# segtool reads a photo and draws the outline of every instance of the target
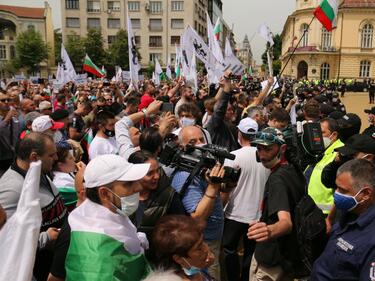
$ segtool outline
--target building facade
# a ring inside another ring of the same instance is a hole
[[[133,31],[136,38],[136,43],[142,58],[141,63],[143,68],[146,68],[149,64],[153,64],[155,57],[159,60],[164,67],[170,57],[172,65],[176,56],[176,50],[175,46],[180,44],[180,38],[187,24],[191,26],[205,39],[207,35],[206,20],[206,12],[208,8],[208,0],[171,0],[157,1],[145,0],[141,1],[115,0],[61,0],[62,16],[62,25],[63,41],[65,42],[67,36],[78,36],[85,37],[89,28],[100,28],[105,42],[107,46],[116,40],[116,33],[121,29],[126,30],[127,12],[131,20]]]
[[[375,22],[375,0],[343,0],[339,1],[339,8],[337,22],[337,28],[330,32],[325,29],[319,21],[315,19],[312,21],[314,9],[320,4],[320,0],[297,0],[296,11],[288,17],[283,29],[282,36],[282,54],[281,59],[283,67],[284,66],[298,42],[301,41],[286,67],[283,75],[295,78],[320,79],[341,79],[345,78],[356,79],[360,79],[373,78],[375,74],[375,46],[373,41]],[[305,31],[305,37],[301,37]]]
[[[41,77],[48,77],[48,75],[52,73],[53,68],[55,64],[54,53],[54,32],[52,18],[52,12],[50,7],[46,1],[44,8],[33,8],[13,6],[4,5],[0,5],[0,78],[9,78],[9,74],[5,72],[4,65],[16,56],[16,39],[18,34],[29,29],[34,29],[40,33],[43,39],[48,45],[50,49],[48,60],[41,63],[40,73],[34,73],[34,75],[38,75]]]
[[[249,69],[250,66],[254,67],[255,63],[252,52],[250,43],[247,35],[245,35],[245,36],[240,48],[239,48],[237,52],[237,56],[242,62],[245,66],[246,69]]]

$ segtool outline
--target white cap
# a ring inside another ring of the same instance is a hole
[[[37,132],[44,132],[49,129],[56,130],[60,129],[64,127],[64,123],[62,122],[56,122],[51,119],[50,116],[46,115],[42,115],[42,116],[36,118],[32,123],[32,131]]]
[[[107,154],[98,156],[89,162],[84,172],[85,188],[93,188],[102,186],[111,183],[115,181],[135,181],[140,179],[144,177],[148,172],[150,167],[150,163],[142,164],[133,164],[128,162],[123,158],[117,155],[111,154]]]
[[[247,134],[256,134],[258,131],[258,126],[257,122],[253,119],[249,117],[242,119],[237,127],[242,133]]]
[[[52,104],[48,101],[43,101],[39,103],[39,109],[40,111],[43,110],[50,108],[52,109]]]

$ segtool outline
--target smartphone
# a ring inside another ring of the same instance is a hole
[[[172,112],[172,114],[174,110],[174,106],[173,103],[163,102],[163,103],[160,108],[160,111],[165,112]]]

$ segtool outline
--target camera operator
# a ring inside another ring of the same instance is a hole
[[[218,259],[220,252],[220,247],[224,222],[223,209],[219,194],[220,183],[213,183],[210,178],[214,177],[223,178],[224,176],[224,168],[218,162],[211,171],[206,173],[206,177],[196,175],[191,182],[184,193],[182,200],[185,210],[194,218],[202,220],[206,222],[206,225],[204,233],[204,240],[209,246],[211,250],[215,255],[215,262],[209,269],[210,274],[220,281],[220,269]],[[179,140],[180,146],[186,148],[187,145],[200,146],[206,144],[204,136],[200,128],[193,126],[187,126],[181,129],[179,136]],[[180,193],[190,173],[183,171],[177,169],[174,174],[171,185],[176,191]]]

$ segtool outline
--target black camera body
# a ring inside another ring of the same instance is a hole
[[[201,147],[188,145],[186,150],[182,150],[176,143],[170,142],[165,145],[159,159],[161,163],[167,166],[175,167],[178,169],[191,173],[198,170],[198,174],[202,175],[201,172],[213,168],[219,161],[222,165],[225,159],[235,160],[235,155],[229,153],[227,149],[216,145],[208,144]],[[241,169],[237,169],[230,167],[224,166],[225,174],[223,178],[211,178],[211,181],[215,183],[220,183],[237,182],[241,173]]]

